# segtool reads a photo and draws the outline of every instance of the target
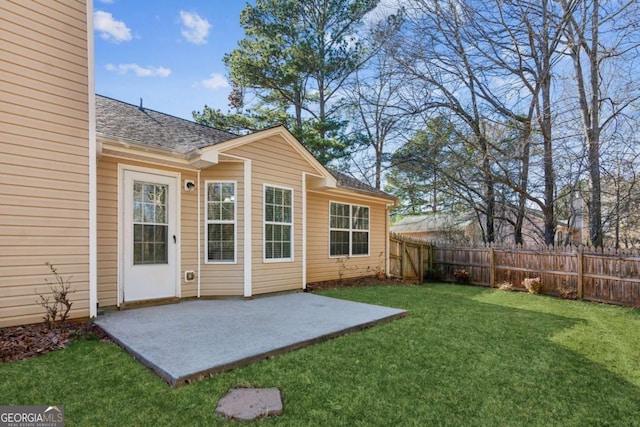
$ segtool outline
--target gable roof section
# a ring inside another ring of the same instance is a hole
[[[277,136],[286,142],[303,158],[326,180],[326,186],[331,188],[336,186],[336,180],[328,171],[290,132],[286,127],[282,125],[259,131],[217,144],[206,147],[201,150],[201,158],[205,160],[211,159],[212,161],[216,161],[219,155],[241,146]]]
[[[354,192],[395,201],[394,197],[334,169],[324,167],[283,125],[241,136],[166,114],[96,94],[96,132],[98,136],[134,151],[154,151],[159,154],[180,159],[183,165],[199,168],[208,166],[218,162],[219,155],[245,144],[252,143],[271,137],[279,137],[288,143],[313,167],[322,183],[319,187],[326,188],[340,188]]]
[[[96,95],[96,130],[97,134],[111,139],[118,140],[166,151],[177,154],[187,155],[202,148],[224,142],[238,137],[233,134],[210,127],[145,108],[140,107],[100,95]]]

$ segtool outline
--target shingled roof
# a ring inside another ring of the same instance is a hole
[[[118,139],[180,154],[186,154],[198,149],[224,142],[239,137],[233,134],[146,108],[130,104],[100,95],[96,95],[96,130],[97,134],[114,139]]]
[[[108,138],[158,149],[177,154],[187,154],[206,147],[219,144],[240,137],[231,133],[142,107],[120,101],[100,95],[96,95],[96,131],[98,135]],[[394,197],[332,168],[326,168],[337,181],[338,186],[354,191],[387,198],[394,199]]]
[[[337,181],[338,186],[361,192],[384,197],[392,199],[395,199],[395,197],[383,191],[379,190],[374,187],[367,184],[359,180],[330,167],[326,168]]]

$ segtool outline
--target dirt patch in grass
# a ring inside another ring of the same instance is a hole
[[[323,281],[308,283],[307,288],[308,291],[312,291],[325,289],[346,288],[376,286],[405,285],[417,283],[414,281],[406,281],[396,278],[388,278],[380,279],[375,276],[365,276],[367,277],[350,278],[348,279]]]
[[[49,330],[45,323],[2,328],[0,330],[0,363],[14,361],[45,354],[52,351],[64,348],[72,342],[78,340],[96,340],[108,342],[112,341],[101,328],[91,322],[68,322],[64,325],[59,325],[53,330]]]

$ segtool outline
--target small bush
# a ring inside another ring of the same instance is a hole
[[[511,282],[507,281],[504,281],[497,284],[496,285],[497,289],[505,291],[510,291],[513,289],[513,285]]]
[[[64,278],[58,272],[56,267],[48,262],[46,263],[54,277],[54,281],[45,278],[45,281],[50,288],[51,294],[46,296],[39,293],[39,299],[35,301],[46,310],[43,319],[51,331],[54,327],[57,320],[63,325],[69,315],[72,304],[69,298],[69,294],[74,292],[71,288],[71,276]]]
[[[534,294],[540,294],[543,288],[543,284],[540,277],[535,277],[533,278],[525,278],[522,283],[522,285],[529,293]]]
[[[573,300],[577,299],[577,291],[574,289],[569,288],[562,286],[557,289],[557,293],[561,298],[566,299]]]
[[[465,270],[456,270],[453,275],[456,282],[457,283],[464,284],[468,284],[470,280],[470,273]]]
[[[444,276],[442,270],[439,268],[430,268],[425,271],[425,277],[427,280],[434,281],[438,281],[442,280]]]

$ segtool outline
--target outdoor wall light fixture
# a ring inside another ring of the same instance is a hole
[[[184,190],[188,192],[190,192],[194,190],[195,188],[195,182],[192,180],[184,180]]]

